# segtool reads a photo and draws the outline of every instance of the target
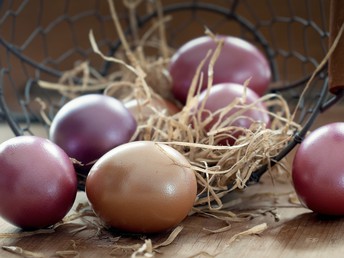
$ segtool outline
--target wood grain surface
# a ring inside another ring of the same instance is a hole
[[[289,184],[271,183],[267,176],[260,184],[251,187],[242,193],[236,193],[230,198],[243,199],[242,203],[232,210],[238,214],[248,211],[258,217],[241,222],[230,222],[231,228],[223,232],[217,233],[212,233],[207,230],[223,229],[228,224],[213,218],[209,218],[196,215],[189,217],[180,225],[184,227],[175,240],[168,246],[159,248],[156,253],[156,257],[304,257],[342,257],[344,249],[344,219],[340,218],[335,219],[323,218],[296,204],[290,202],[290,193],[292,196],[292,189]],[[144,238],[151,239],[153,245],[165,242],[170,232],[151,236],[129,235],[109,230],[98,231],[98,228],[90,227],[79,232],[74,230],[80,229],[80,225],[72,224],[66,224],[59,227],[53,232],[45,232],[31,236],[25,236],[23,232],[1,220],[0,228],[1,246],[15,246],[34,253],[40,257],[64,257],[58,253],[70,251],[69,257],[129,257],[134,252],[130,249],[126,250],[117,246],[136,244],[140,246],[144,244]],[[243,235],[231,240],[235,235],[265,222],[268,228],[259,234]],[[2,249],[0,253],[0,257],[17,257],[9,252]],[[85,202],[85,194],[80,192],[77,202]],[[12,238],[8,234],[6,238],[2,233],[12,233]]]

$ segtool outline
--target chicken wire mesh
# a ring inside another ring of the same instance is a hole
[[[117,69],[116,65],[101,60],[93,51],[89,42],[88,33],[92,29],[102,52],[112,56],[122,47],[112,21],[107,2],[94,0],[55,1],[33,0],[0,1],[0,91],[1,119],[8,122],[15,135],[32,134],[44,134],[48,128],[39,111],[41,107],[36,98],[38,97],[47,104],[49,118],[52,119],[57,111],[68,99],[57,91],[46,90],[36,83],[40,80],[56,82],[66,70],[73,68],[75,63],[87,60],[100,75],[104,76]],[[326,67],[319,72],[305,95],[301,95],[305,85],[328,51],[329,23],[329,1],[325,0],[271,0],[261,1],[249,0],[207,1],[196,0],[192,1],[162,0],[163,14],[171,18],[165,25],[167,42],[171,48],[177,48],[188,40],[203,35],[205,27],[218,34],[238,36],[251,42],[259,48],[268,58],[273,76],[269,91],[281,94],[288,102],[291,108],[299,104],[295,119],[302,127],[284,150],[271,161],[273,162],[280,160],[301,141],[319,113],[340,98],[340,94],[334,96],[328,93],[328,77]],[[142,37],[158,14],[154,6],[154,1],[115,1],[120,21],[128,38],[136,40],[129,14],[134,8],[128,9],[128,5],[137,4],[135,11],[138,35]],[[252,180],[256,182],[267,167],[267,163],[252,175]]]

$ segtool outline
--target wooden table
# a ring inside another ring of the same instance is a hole
[[[230,222],[230,229],[227,223],[214,218],[205,217],[198,215],[191,216],[181,223],[182,229],[174,240],[170,244],[157,248],[156,257],[290,257],[294,258],[301,257],[344,257],[344,218],[330,219],[321,217],[302,207],[296,201],[292,186],[288,180],[281,182],[277,180],[272,181],[270,176],[266,173],[260,183],[249,187],[243,192],[235,192],[226,197],[227,201],[235,200],[239,202],[231,208],[237,215],[246,211],[252,211],[252,218],[239,222]],[[52,232],[45,231],[31,236],[25,236],[26,233],[3,221],[0,221],[0,246],[14,246],[32,252],[40,257],[122,257],[129,256],[134,252],[130,249],[125,251],[118,246],[138,245],[134,248],[142,247],[145,241],[141,235],[130,236],[107,230],[100,230],[91,223],[85,223],[89,227],[81,230],[80,220],[74,220],[80,224],[65,224],[58,227]],[[323,124],[336,121],[343,121],[342,115],[344,111],[343,107],[339,106],[320,116],[313,127]],[[162,243],[168,238],[171,232],[145,237],[154,245]],[[264,231],[257,234],[249,234],[237,235],[254,227],[267,225]],[[73,214],[78,203],[86,202],[85,193],[79,192],[75,206],[71,212]],[[0,257],[18,257],[18,255],[0,248]],[[1,128],[1,141],[12,136],[9,131]],[[227,229],[222,232],[214,233],[209,231],[219,229]]]

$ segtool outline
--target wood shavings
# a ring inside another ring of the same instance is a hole
[[[158,250],[162,247],[165,247],[171,244],[177,237],[181,232],[184,228],[181,226],[177,226],[169,235],[166,240],[160,243],[153,244],[151,239],[145,239],[144,243],[142,244],[135,244],[127,245],[119,244],[115,244],[111,246],[113,250],[112,250],[111,254],[115,254],[118,250],[127,251],[133,251],[131,257],[153,257]]]
[[[245,217],[249,217],[252,219],[260,216],[263,215],[271,214],[276,222],[280,221],[280,217],[279,213],[278,213],[276,208],[273,208],[270,207],[266,208],[262,208],[253,210],[255,211],[239,213],[239,217],[243,216]]]
[[[299,199],[296,193],[290,193],[288,197],[288,199],[289,203],[299,205],[301,204]]]
[[[17,238],[28,237],[41,234],[50,234],[55,232],[55,228],[48,228],[46,229],[40,229],[32,231],[25,231],[14,233],[0,233],[0,238]]]
[[[76,242],[77,241],[71,240],[71,244],[69,248],[65,250],[60,250],[55,252],[54,257],[69,258],[76,258],[80,257],[80,253],[77,249],[78,246]]]
[[[262,223],[262,224],[257,225],[247,230],[234,235],[234,236],[231,237],[228,243],[229,244],[233,242],[239,238],[240,237],[244,236],[260,234],[266,230],[267,229],[267,225],[266,223]]]
[[[197,253],[193,255],[186,257],[189,258],[198,258],[202,257],[207,258],[214,258],[220,254],[220,253],[213,255],[207,252],[203,251],[198,253]]]
[[[132,251],[134,252],[140,248],[143,245],[135,243],[137,244],[126,245],[122,244],[115,244],[110,246],[108,246],[112,248],[112,252],[111,250],[110,255],[112,255],[116,254],[118,250],[124,251],[124,252],[128,251]]]
[[[150,239],[145,240],[145,243],[132,254],[131,257],[132,258],[154,257],[154,255],[152,243]]]
[[[203,228],[203,230],[204,230],[211,233],[220,233],[225,232],[231,229],[232,229],[232,225],[230,224],[224,227],[222,227],[218,229],[213,229]]]
[[[29,251],[17,246],[2,246],[2,249],[9,252],[20,255],[23,257],[28,257],[41,258],[45,257],[44,254],[37,252],[33,252]]]
[[[40,107],[40,114],[42,118],[46,125],[50,126],[51,124],[51,120],[48,116],[46,112],[47,108],[47,105],[41,98],[37,97],[36,99],[35,97],[35,101],[39,103]]]
[[[78,251],[72,250],[66,250],[62,251],[56,251],[55,254],[56,257],[67,258],[75,257],[74,258],[81,256],[80,255],[80,253]]]
[[[72,69],[64,72],[60,79],[56,83],[40,80],[39,79],[38,84],[41,88],[58,91],[61,95],[65,96],[71,99],[85,92],[95,92],[103,90],[107,87],[110,82],[96,71],[95,69],[90,66],[89,62],[84,61],[78,64]]]
[[[181,226],[177,226],[171,233],[166,240],[161,243],[153,245],[154,249],[158,249],[158,248],[167,246],[171,244],[183,229],[183,227]]]
[[[32,257],[37,258],[46,257],[46,255],[40,252],[34,252],[26,250],[18,246],[2,246],[2,249],[9,252],[20,255],[20,256],[25,257]],[[70,258],[72,257],[76,258],[79,257],[80,253],[76,250],[61,250],[63,251],[56,251],[54,255],[54,257]],[[72,243],[72,247],[75,249],[76,249],[76,246],[73,240]]]

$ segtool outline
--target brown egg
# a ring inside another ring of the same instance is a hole
[[[108,225],[123,231],[138,233],[154,233],[164,231],[178,225],[188,214],[193,206],[197,192],[197,185],[195,173],[190,167],[188,160],[180,153],[170,146],[149,141],[136,141],[119,146],[110,151],[98,160],[92,168],[86,180],[86,193],[89,201],[97,215]]]
[[[168,100],[164,99],[153,98],[150,102],[144,103],[143,99],[141,102],[135,99],[129,101],[124,103],[125,106],[138,121],[140,120],[144,121],[150,117],[154,112],[152,108],[153,106],[158,112],[165,110],[166,113],[167,111],[167,115],[173,115],[179,112],[181,110],[180,109],[177,105],[172,102]]]

